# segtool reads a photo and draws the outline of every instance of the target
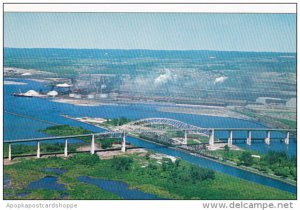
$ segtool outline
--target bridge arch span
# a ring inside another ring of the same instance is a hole
[[[126,126],[138,126],[157,125],[168,125],[176,129],[181,130],[205,130],[205,128],[203,128],[186,123],[178,120],[167,118],[146,118],[144,119],[138,120],[130,122],[131,123],[126,124]]]

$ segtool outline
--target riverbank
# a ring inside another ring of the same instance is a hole
[[[298,187],[297,186],[297,182],[293,180],[289,179],[283,179],[282,177],[270,174],[263,173],[253,168],[244,166],[239,166],[233,162],[220,160],[219,158],[213,158],[196,153],[189,153],[192,155],[198,157],[205,158],[218,163],[232,167],[242,170],[247,171],[251,173],[257,174],[257,175],[276,180],[283,182],[292,186]],[[182,148],[175,148],[176,150],[183,151],[189,151]]]
[[[181,104],[177,104],[174,106],[161,107],[157,108],[157,110],[162,112],[177,113],[189,114],[198,115],[213,116],[222,117],[226,117],[240,119],[247,120],[251,119],[251,118],[245,115],[235,112],[230,109],[226,107],[213,106],[195,105]]]
[[[184,147],[185,146],[179,146],[175,147],[172,147],[172,149],[185,152],[189,154],[199,156],[216,162],[222,164],[226,165],[245,171],[259,175],[265,177],[283,182],[289,184],[293,186],[297,186],[297,182],[291,179],[278,176],[274,174],[262,172],[254,168],[236,164],[235,162],[225,161],[221,158],[213,154],[210,154],[202,152],[196,152]],[[116,130],[116,127],[108,124],[105,124],[105,119],[101,118],[95,119],[97,118],[85,118],[87,117],[79,118],[73,118],[68,116],[64,116],[64,117],[89,124],[92,125],[99,127],[103,129],[112,131]],[[146,141],[167,147],[169,146],[167,146],[158,142],[149,140],[144,138],[142,138],[138,135],[136,135],[133,133],[129,133],[126,135],[133,137],[141,139],[144,141]],[[210,152],[214,152],[225,149],[224,148],[224,147],[219,145],[216,149],[216,147]],[[236,146],[235,146],[230,150],[244,151],[246,150],[240,148]],[[252,152],[254,151],[247,150],[256,156],[257,152]],[[221,144],[224,145],[226,144]]]
[[[256,174],[260,176],[261,176],[275,180],[280,181],[285,183],[296,187],[297,186],[297,182],[293,180],[287,179],[283,179],[282,177],[274,175],[263,173],[255,169],[250,167],[240,166],[232,162],[222,160],[217,157],[194,152],[190,150],[186,149],[182,147],[170,147],[174,150],[181,151],[187,153],[196,157],[199,157],[221,164],[236,168],[237,169],[245,171]],[[164,147],[168,147],[168,146],[142,138],[136,135],[130,134],[130,136],[141,139],[141,140],[153,143]]]
[[[18,82],[6,80],[4,81],[4,85],[27,85],[27,83],[22,82]]]
[[[270,108],[262,106],[249,106],[245,107],[235,107],[231,110],[233,111],[240,114],[248,117],[248,118],[272,128],[296,129],[296,110],[294,109],[290,109],[279,107],[272,107]]]
[[[57,99],[53,99],[52,101],[58,103],[65,103],[74,105],[79,106],[99,106],[104,104],[99,102],[89,100],[79,99],[73,99],[59,98],[55,98]]]
[[[285,200],[296,199],[296,195],[239,179],[220,173],[216,173],[212,174],[211,178],[201,178],[194,182],[189,177],[189,170],[195,166],[184,161],[175,162],[165,158],[159,159],[155,158],[155,152],[149,155],[138,152],[134,154],[123,154],[117,156],[120,157],[127,157],[130,162],[128,169],[123,169],[113,166],[116,165],[114,158],[103,159],[95,158],[89,154],[83,155],[76,157],[65,159],[57,157],[37,159],[24,159],[12,165],[4,166],[4,173],[10,177],[9,188],[4,189],[4,199],[81,199],[85,200],[90,199],[123,199],[117,195],[90,184],[80,182],[77,178],[81,176],[85,176],[123,182],[129,185],[129,189],[135,188],[145,193],[152,194],[162,199],[192,199],[209,200],[216,199],[220,200],[227,199],[241,199],[245,200],[252,199],[276,199]],[[65,187],[64,191],[44,189],[28,189],[27,187],[32,183],[42,179],[47,176],[53,176],[57,177],[57,183]],[[66,172],[60,174],[47,170],[47,168],[57,168]],[[199,174],[210,172],[206,170],[199,168]],[[170,173],[174,170],[177,170],[182,173]]]

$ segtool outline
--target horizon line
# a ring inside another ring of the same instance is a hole
[[[122,50],[127,51],[134,50],[138,50],[143,51],[141,50],[148,51],[205,51],[224,52],[236,52],[255,53],[291,53],[296,54],[297,52],[298,51],[293,52],[289,51],[251,51],[247,50],[243,51],[235,50],[220,50],[202,49],[155,49],[137,48],[128,49],[114,48],[71,48],[65,47],[67,48],[51,47],[9,47],[3,47],[5,50],[5,48],[14,49],[54,49],[73,50]]]

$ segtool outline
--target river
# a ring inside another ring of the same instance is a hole
[[[79,106],[54,102],[48,99],[17,97],[11,96],[11,93],[18,92],[25,92],[31,89],[47,91],[51,88],[42,83],[29,80],[18,79],[14,79],[9,81],[25,82],[28,85],[4,85],[4,139],[9,140],[42,137],[47,136],[38,131],[51,125],[46,122],[38,121],[9,114],[10,112],[28,116],[59,124],[68,124],[74,126],[80,126],[86,129],[96,132],[101,132],[103,129],[62,117],[61,115],[68,115],[74,117],[82,117],[87,116],[92,117],[111,118],[115,118],[123,116],[132,119],[131,120],[152,117],[160,117],[176,119],[191,124],[202,127],[219,128],[225,127],[240,128],[244,127],[261,128],[266,126],[252,121],[221,117],[185,114],[161,112],[156,110],[160,106],[169,106],[167,105],[139,104],[133,104],[107,105],[91,107]],[[189,162],[250,181],[284,190],[289,192],[296,193],[296,187],[290,185],[285,183],[244,171],[228,166],[214,162],[210,160],[193,156],[183,152],[164,147],[138,139],[129,137],[128,141],[138,146],[141,146],[155,151],[174,156],[179,157]],[[288,146],[278,141],[271,141],[271,145],[267,145],[260,143],[253,143],[250,147],[243,143],[239,143],[240,146],[266,153],[269,150],[278,150],[285,151],[290,155],[296,155],[296,144],[293,140]],[[228,135],[227,132],[217,132],[216,137],[224,138]],[[233,134],[237,137],[246,136],[245,131]],[[271,137],[284,137],[283,133],[273,133]],[[253,134],[254,138],[266,134],[257,132]]]

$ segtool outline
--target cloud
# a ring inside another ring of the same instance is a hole
[[[216,78],[214,82],[214,85],[223,83],[224,81],[228,79],[229,78],[225,76],[221,76],[221,77]]]

